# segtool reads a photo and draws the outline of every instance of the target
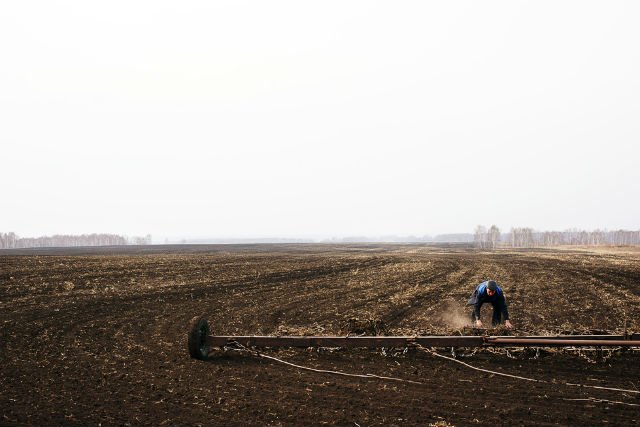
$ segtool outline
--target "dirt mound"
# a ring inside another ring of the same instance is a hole
[[[344,322],[341,328],[341,332],[346,335],[367,335],[371,336],[388,335],[388,328],[384,321],[379,319],[366,319],[350,318]]]

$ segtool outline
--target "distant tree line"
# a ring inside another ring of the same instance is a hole
[[[479,248],[484,249],[492,249],[496,248],[501,239],[500,231],[497,226],[493,225],[487,230],[485,226],[477,225],[474,235],[474,245]]]
[[[474,246],[483,249],[493,249],[497,247],[498,243],[503,242],[502,246],[516,247],[520,248],[546,246],[575,245],[585,246],[600,245],[640,245],[640,231],[620,230],[609,231],[597,229],[592,231],[573,229],[562,231],[535,231],[529,227],[512,228],[509,233],[501,234],[499,229],[493,224],[488,230],[485,226],[477,225],[474,235]]]
[[[0,249],[21,248],[54,247],[100,246],[114,246],[131,244],[140,245],[151,244],[152,239],[150,235],[142,237],[133,237],[129,239],[123,236],[112,234],[101,234],[63,235],[45,236],[34,238],[21,238],[13,232],[7,233],[0,233]]]

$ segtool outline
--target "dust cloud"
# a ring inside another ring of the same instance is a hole
[[[439,315],[439,320],[448,327],[456,329],[471,326],[471,320],[470,315],[471,311],[471,307],[465,307],[464,303],[462,303],[451,299],[443,301],[441,313]]]

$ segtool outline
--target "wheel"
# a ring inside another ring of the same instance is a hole
[[[206,338],[210,333],[209,325],[205,316],[197,316],[192,319],[188,336],[188,346],[190,357],[200,360],[207,360],[209,352],[209,347],[206,342]]]

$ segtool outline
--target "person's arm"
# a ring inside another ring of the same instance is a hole
[[[501,303],[503,316],[505,322],[505,326],[509,329],[513,327],[509,319],[508,307],[506,301],[506,297],[505,299],[504,294],[502,294],[502,299]]]
[[[482,323],[480,319],[481,307],[483,303],[480,299],[480,295],[477,301],[474,305],[474,314],[476,321],[476,325],[474,326],[482,327]]]

